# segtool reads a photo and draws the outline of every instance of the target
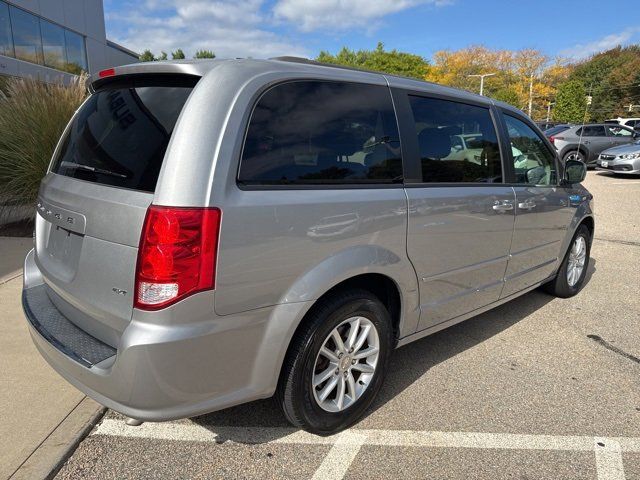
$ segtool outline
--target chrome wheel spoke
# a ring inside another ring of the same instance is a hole
[[[342,338],[340,334],[337,329],[334,329],[331,335],[336,345],[336,347],[340,352],[344,352],[346,351],[344,343]]]
[[[338,356],[333,352],[324,346],[323,346],[320,351],[320,355],[321,354],[331,361],[331,362],[336,363],[339,361]]]
[[[349,350],[353,349],[355,344],[358,333],[360,329],[360,317],[355,317],[357,318],[350,323],[350,329],[349,334],[347,340],[346,346]]]
[[[320,400],[324,402],[332,391],[335,389],[341,377],[339,376],[334,376],[323,388],[320,392],[318,396],[319,396]]]
[[[352,370],[357,370],[362,372],[363,373],[374,373],[375,369],[374,367],[366,363],[357,363],[352,366]]]
[[[338,410],[342,410],[344,406],[346,383],[344,376],[340,376],[340,379],[338,383],[338,386],[336,398],[336,405],[338,409]]]
[[[352,372],[349,372],[347,376],[347,380],[348,392],[349,396],[351,399],[351,401],[353,401],[357,398],[356,387],[355,379],[354,378]]]
[[[353,352],[357,352],[361,349],[368,337],[369,333],[372,327],[368,325],[363,328],[362,329],[357,339],[355,346],[353,348]]]
[[[370,356],[377,355],[378,351],[378,348],[369,346],[367,349],[361,350],[352,356],[356,360],[358,360],[370,357]]]
[[[331,363],[328,368],[321,373],[314,375],[313,386],[316,387],[320,385],[328,379],[335,375],[336,375],[337,365]]]

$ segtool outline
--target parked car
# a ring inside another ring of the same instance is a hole
[[[636,175],[640,174],[640,141],[633,142],[635,143],[614,147],[606,150],[601,153],[597,161],[597,170],[609,171],[617,174]]]
[[[605,123],[617,123],[621,125],[636,129],[640,126],[640,118],[636,117],[637,118],[625,118],[619,117],[615,119],[605,120]]]
[[[90,95],[63,133],[39,192],[35,230],[35,247],[25,259],[23,304],[31,335],[42,356],[67,380],[102,404],[140,421],[160,421],[192,416],[275,395],[290,423],[315,433],[331,434],[355,422],[368,408],[382,385],[393,349],[477,315],[540,286],[559,298],[577,294],[584,283],[594,228],[592,197],[580,183],[587,172],[583,163],[569,160],[562,166],[553,148],[529,118],[511,106],[462,91],[414,80],[284,58],[268,60],[218,60],[137,64],[99,72],[89,79]],[[473,133],[481,162],[450,159],[453,136]]]
[[[547,130],[556,126],[564,124],[562,123],[564,122],[547,121],[544,121],[540,122],[536,122],[536,125],[543,131]]]
[[[584,162],[591,167],[595,167],[598,156],[601,152],[614,146],[622,145],[634,142],[640,135],[630,128],[622,126],[618,124],[589,124],[582,126],[574,126],[559,134],[554,135],[552,140],[561,157],[564,161],[569,160],[576,160]]]
[[[573,125],[567,124],[560,124],[545,130],[543,132],[548,139],[553,143],[553,136],[561,133],[569,129]]]

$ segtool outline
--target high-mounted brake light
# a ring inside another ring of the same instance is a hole
[[[115,76],[115,70],[114,68],[111,68],[107,69],[99,71],[98,76],[99,78],[103,78],[113,76]]]
[[[172,304],[194,293],[215,288],[215,274],[219,232],[222,212],[216,208],[191,208],[156,206],[151,205],[147,211],[140,241],[136,271],[134,308],[146,310],[156,310]]]

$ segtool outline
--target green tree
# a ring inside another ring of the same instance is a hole
[[[376,49],[372,50],[359,50],[357,51],[344,47],[335,55],[325,51],[321,51],[316,60],[325,63],[335,64],[405,76],[421,79],[424,79],[429,67],[428,61],[421,56],[398,51],[394,49],[390,51],[385,50],[382,42],[378,42]]]
[[[520,98],[518,92],[514,89],[507,86],[501,88],[494,93],[493,92],[490,96],[498,100],[509,104],[518,108],[520,104]]]
[[[162,51],[160,56],[155,59],[156,60],[161,60],[159,61],[167,60],[168,56],[166,52]]]
[[[586,98],[587,93],[584,84],[578,80],[569,80],[559,86],[556,97],[555,106],[553,113],[553,119],[557,121],[576,123],[581,123],[589,119],[585,118]]]
[[[202,49],[203,50],[197,50],[194,56],[194,58],[199,59],[212,59],[216,57],[215,53],[214,52],[210,50],[206,50]]]
[[[154,61],[156,60],[153,53],[148,49],[147,49],[139,56],[139,60],[142,62],[149,62]]]
[[[172,59],[176,60],[179,59],[184,59],[186,58],[184,53],[182,49],[177,49],[176,51],[172,52]]]

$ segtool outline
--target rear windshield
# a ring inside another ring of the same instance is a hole
[[[52,167],[54,173],[87,181],[124,188],[154,192],[166,149],[178,117],[197,80],[193,77],[172,77],[168,78],[139,78],[112,82],[99,89],[85,102],[71,124]]]

